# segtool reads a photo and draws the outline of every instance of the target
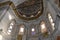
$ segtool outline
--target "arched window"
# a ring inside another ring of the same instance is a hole
[[[42,21],[40,25],[41,27],[41,33],[43,33],[47,32],[47,29],[44,21]]]
[[[35,28],[32,28],[31,30],[31,34],[34,35],[35,33]]]
[[[55,30],[55,26],[54,28],[55,25],[54,21],[50,13],[48,13],[48,18],[52,27],[53,30]]]
[[[24,33],[24,25],[22,24],[21,26],[20,24],[19,35],[23,35]]]
[[[41,27],[41,32],[43,36],[44,37],[48,37],[48,31],[46,25],[44,21],[42,21],[40,25]]]

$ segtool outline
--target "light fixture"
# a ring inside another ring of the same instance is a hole
[[[31,31],[32,35],[35,35],[35,28],[32,28]]]
[[[36,31],[34,30],[36,29],[32,28],[32,32]]]
[[[2,35],[0,35],[0,40],[2,40]]]

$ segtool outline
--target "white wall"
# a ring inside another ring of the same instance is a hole
[[[9,20],[9,13],[11,15],[14,20],[14,16],[12,15],[13,13],[8,11],[12,10],[10,9],[3,15],[5,16],[1,19],[0,24],[0,28],[2,28],[4,32],[6,32],[8,27],[9,27],[9,22],[10,24],[11,20]],[[4,12],[2,14],[5,12],[2,10]]]

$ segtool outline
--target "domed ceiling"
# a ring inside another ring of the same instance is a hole
[[[17,6],[17,9],[19,13],[18,14],[20,18],[27,20],[32,20],[37,18],[42,14],[43,10],[43,0],[27,0]]]

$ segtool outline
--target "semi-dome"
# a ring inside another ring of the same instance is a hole
[[[37,18],[42,14],[43,10],[43,0],[29,0],[25,1],[17,6],[17,9],[19,13],[17,14],[24,19],[30,20],[33,19]]]

